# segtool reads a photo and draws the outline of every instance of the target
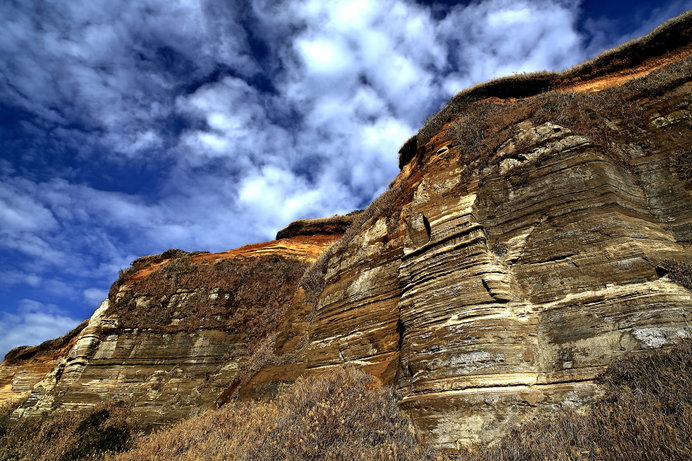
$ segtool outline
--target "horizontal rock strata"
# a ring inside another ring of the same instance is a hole
[[[249,246],[223,253],[188,254],[180,251],[169,258],[153,257],[151,265],[139,265],[116,284],[109,297],[95,313],[67,352],[33,389],[27,400],[15,413],[15,417],[38,415],[51,411],[68,411],[93,406],[105,401],[120,400],[131,401],[139,421],[147,425],[168,424],[207,408],[233,379],[263,338],[275,330],[285,314],[286,307],[305,269],[338,235],[316,235],[309,237],[298,237]]]
[[[692,188],[678,159],[690,148],[690,56],[686,46],[645,64],[646,70],[625,72],[616,80],[597,73],[598,85],[588,85],[588,78],[574,79],[566,87],[549,93],[501,99],[489,94],[462,107],[432,134],[407,142],[401,172],[389,191],[362,214],[323,265],[324,287],[313,303],[298,295],[274,351],[291,359],[261,369],[240,392],[241,396],[255,398],[275,392],[276,385],[306,374],[327,372],[333,367],[348,363],[366,369],[385,383],[395,384],[424,444],[452,451],[468,444],[492,440],[536,414],[588,402],[599,389],[594,379],[611,361],[629,352],[667,346],[691,335],[692,296],[665,267],[672,260],[691,268]]]

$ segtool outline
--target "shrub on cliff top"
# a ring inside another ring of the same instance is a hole
[[[299,280],[308,266],[307,262],[278,256],[264,257],[246,257],[241,255],[217,260],[196,259],[189,253],[165,262],[155,271],[127,282],[130,289],[116,297],[119,288],[115,284],[109,296],[110,303],[109,312],[117,316],[120,328],[145,328],[159,332],[194,331],[201,329],[214,329],[242,332],[258,341],[277,328],[285,313]],[[141,308],[137,303],[146,298],[148,304],[147,308]]]

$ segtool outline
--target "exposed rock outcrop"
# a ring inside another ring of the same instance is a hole
[[[600,391],[594,379],[613,360],[627,353],[667,346],[691,336],[692,186],[689,165],[692,14],[685,14],[647,36],[567,72],[513,77],[481,85],[459,94],[401,149],[401,172],[387,191],[363,212],[348,216],[296,222],[277,234],[279,240],[214,255],[173,251],[140,260],[115,284],[108,299],[18,411],[17,416],[90,405],[105,399],[134,398],[136,411],[153,424],[174,421],[213,403],[272,396],[281,385],[304,375],[324,373],[344,364],[357,365],[387,384],[395,385],[423,443],[447,450],[495,438],[538,413],[585,403]]]
[[[0,403],[14,402],[26,398],[35,385],[56,367],[62,356],[67,353],[74,344],[77,337],[89,322],[86,320],[62,337],[48,341],[36,346],[24,346],[13,349],[7,353],[4,360],[0,366]]]
[[[242,367],[259,343],[276,329],[285,314],[288,303],[304,271],[338,235],[314,235],[309,237],[301,236],[241,248],[222,253],[190,253],[172,251],[138,260],[114,285],[109,297],[101,306],[47,375],[36,385],[26,401],[15,413],[16,417],[38,415],[54,410],[67,411],[96,405],[104,401],[123,400],[131,401],[140,422],[152,425],[170,423],[204,409],[214,401]]]
[[[593,379],[614,359],[628,352],[665,346],[692,335],[689,323],[692,312],[691,292],[663,271],[666,261],[691,262],[692,218],[691,188],[678,159],[690,147],[690,15],[646,38],[660,44],[656,54],[627,60],[628,46],[605,57],[611,63],[626,62],[634,66],[603,73],[589,64],[556,78],[538,77],[552,84],[531,93],[531,76],[481,86],[454,101],[438,116],[402,149],[402,171],[389,192],[370,207],[324,263],[324,287],[313,305],[298,299],[278,339],[275,353],[292,355],[291,364],[266,366],[239,393],[254,398],[271,393],[275,382],[310,373],[321,373],[345,363],[354,364],[397,386],[424,444],[451,450],[473,442],[491,440],[537,413],[586,402],[599,391]],[[687,38],[671,47],[670,36]],[[511,93],[515,82],[521,82],[519,94]]]

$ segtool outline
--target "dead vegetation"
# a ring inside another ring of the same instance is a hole
[[[613,363],[600,378],[606,394],[584,410],[564,410],[552,416],[544,417],[514,430],[491,448],[483,447],[459,457],[460,461],[481,461],[510,460],[515,461],[546,460],[583,461],[596,460],[663,461],[692,459],[692,341],[688,340],[669,350],[659,350],[637,356],[628,357]]]
[[[300,379],[294,384],[284,388],[275,400],[258,402],[233,401],[220,409],[211,410],[153,434],[135,439],[139,431],[127,405],[121,403],[78,412],[57,414],[46,418],[10,421],[7,416],[14,407],[0,409],[0,460],[60,461],[104,458],[110,461],[151,460],[171,461],[182,460],[388,460],[525,461],[554,460],[571,461],[624,459],[634,461],[684,460],[692,458],[692,341],[687,340],[670,348],[637,353],[612,363],[599,379],[605,393],[587,407],[560,410],[517,428],[491,446],[479,446],[452,457],[423,450],[416,442],[411,424],[399,411],[397,397],[392,389],[375,385],[371,377],[353,368],[340,368],[318,377]]]
[[[255,348],[250,358],[241,365],[233,381],[218,398],[216,403],[220,406],[226,404],[237,397],[242,388],[248,384],[263,368],[275,365],[286,365],[295,361],[295,353],[279,355],[275,353],[276,340],[278,336],[278,332],[266,336]]]
[[[382,460],[419,461],[428,457],[424,451],[417,447],[411,425],[399,412],[396,397],[391,389],[374,387],[373,379],[356,369],[338,369],[324,376],[300,380],[271,402],[237,402],[183,422],[172,428],[140,440],[132,451],[110,458],[116,461],[139,461],[143,459],[154,461],[201,460],[277,460],[354,460],[371,461]]]
[[[75,461],[89,459],[99,459],[106,453],[117,453],[129,448],[136,430],[128,406],[122,403],[114,403],[82,411],[57,414],[42,418],[26,418],[13,422],[8,418],[10,408],[3,408],[4,414],[0,415],[0,460],[5,461],[15,460],[50,461]]]
[[[182,254],[166,262],[156,270],[140,278],[130,279],[124,289],[111,290],[109,314],[117,317],[121,329],[141,328],[164,332],[191,331],[202,329],[216,329],[242,333],[258,341],[276,328],[284,315],[291,297],[308,264],[304,262],[278,256],[257,257],[240,255],[215,261],[203,260],[194,260],[190,254]]]
[[[627,93],[618,87],[597,93],[563,92],[551,92],[508,105],[485,101],[478,102],[466,108],[449,127],[445,135],[461,149],[460,163],[468,180],[473,174],[501,161],[494,155],[508,140],[515,139],[522,130],[518,125],[522,122],[529,121],[531,126],[539,126],[546,123],[569,129],[573,134],[582,135],[588,138],[590,143],[599,148],[621,167],[630,169],[629,155],[624,148],[640,138],[647,122],[643,108],[630,98]],[[513,154],[519,157],[529,148],[538,146],[516,145]]]

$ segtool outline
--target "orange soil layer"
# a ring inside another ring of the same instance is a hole
[[[573,84],[564,88],[564,91],[595,92],[608,88],[619,86],[632,79],[645,76],[651,72],[671,63],[684,59],[692,53],[692,43],[674,52],[669,54],[648,59],[638,66],[605,76],[586,81]]]
[[[192,261],[213,262],[238,256],[251,257],[259,257],[275,255],[310,262],[314,262],[326,249],[330,245],[342,235],[326,235],[298,236],[290,238],[247,245],[239,248],[217,253],[203,253],[192,256]],[[156,270],[171,259],[171,258],[152,264],[127,278],[130,280],[142,278]]]

